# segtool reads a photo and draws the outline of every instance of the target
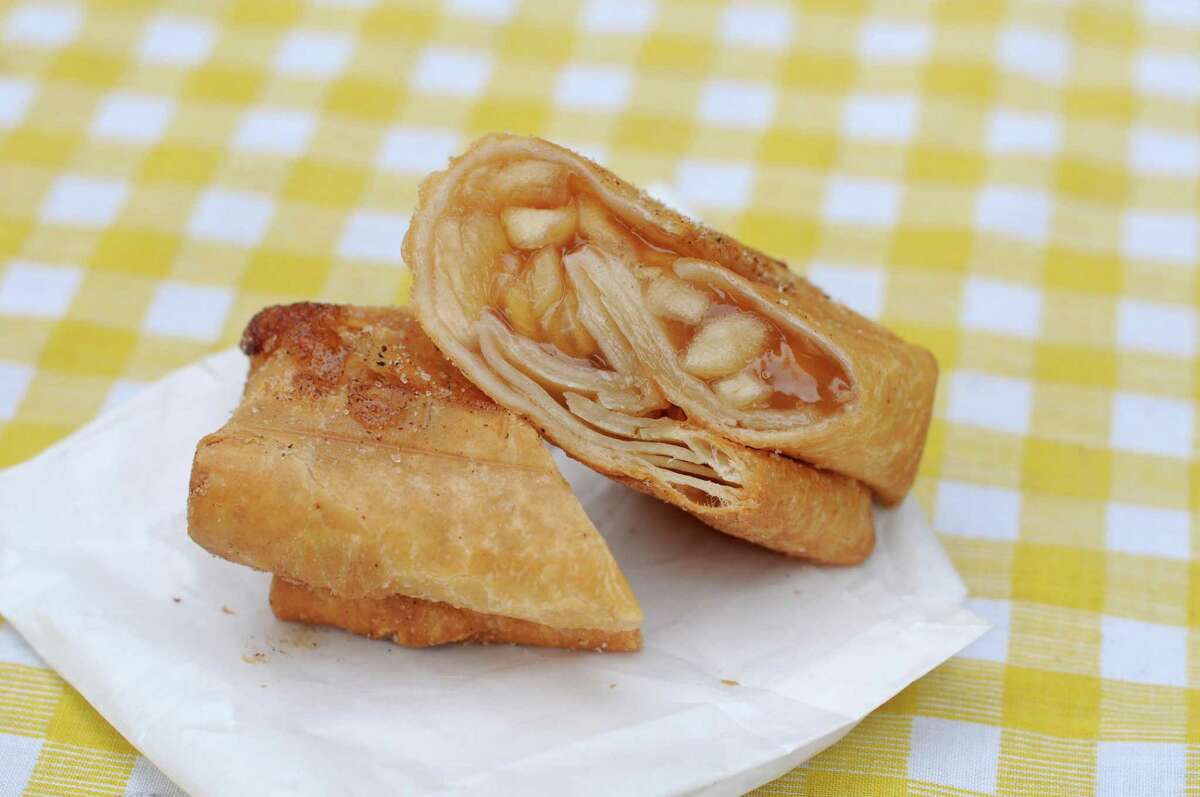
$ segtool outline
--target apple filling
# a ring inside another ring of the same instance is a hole
[[[698,402],[725,424],[752,426],[778,424],[782,413],[805,423],[836,413],[855,393],[843,363],[824,348],[798,320],[735,273],[643,237],[603,205],[586,181],[559,163],[530,159],[475,167],[459,185],[452,212],[442,217],[435,231],[436,254],[465,318],[480,354],[499,375],[547,412],[568,413],[584,434],[601,437],[607,447],[634,454],[690,496],[720,503],[739,482],[734,460],[685,423],[689,403]]]

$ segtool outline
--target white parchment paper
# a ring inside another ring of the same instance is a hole
[[[802,565],[711,531],[678,510],[624,488],[560,456],[560,465],[625,571],[646,611],[644,652],[607,655],[516,648],[456,646],[417,652],[327,629],[310,629],[277,622],[266,605],[269,576],[211,557],[186,536],[185,507],[190,460],[198,438],[222,425],[238,401],[247,367],[241,354],[230,350],[177,372],[27,463],[0,474],[0,613],[127,738],[192,796],[560,794],[582,795],[739,794],[782,773],[837,740],[872,709],[980,635],[987,626],[961,606],[965,590],[912,498],[896,510],[877,512],[879,547],[865,565],[839,570]]]

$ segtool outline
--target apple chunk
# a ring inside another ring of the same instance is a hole
[[[742,312],[735,312],[712,319],[699,329],[681,360],[683,369],[695,376],[705,379],[724,377],[739,371],[753,360],[765,347],[770,331],[766,323],[756,316]]]
[[[544,316],[562,297],[564,293],[562,270],[558,249],[554,247],[547,247],[537,252],[531,259],[528,275],[530,282],[530,290],[535,312],[539,317]]]
[[[545,246],[559,246],[570,240],[575,233],[577,225],[577,214],[574,206],[565,206],[560,208],[548,209],[521,207],[512,207],[504,209],[501,214],[501,220],[508,240],[514,247],[525,250],[539,249]]]
[[[679,279],[664,275],[655,280],[648,288],[646,294],[647,305],[653,314],[662,318],[668,318],[693,325],[700,322],[711,303],[711,299],[706,293]]]
[[[772,388],[751,371],[747,369],[716,382],[713,386],[714,392],[722,399],[736,408],[741,409],[751,406],[768,397],[772,393]]]
[[[564,205],[569,201],[568,172],[564,166],[537,160],[524,160],[509,164],[499,171],[491,180],[494,193],[504,205],[534,205],[542,207]]]

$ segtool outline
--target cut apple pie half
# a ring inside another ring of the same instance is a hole
[[[901,499],[913,482],[930,416],[937,369],[932,356],[831,300],[780,263],[672,212],[586,158],[540,139],[489,135],[425,182],[405,243],[405,258],[414,273],[414,299],[425,331],[468,378],[499,403],[527,417],[575,458],[689,511],[716,528],[789,554],[830,562],[858,562],[872,549],[870,492],[891,503]]]

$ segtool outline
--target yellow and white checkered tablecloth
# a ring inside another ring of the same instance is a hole
[[[1200,792],[1200,468],[1196,463],[1197,315],[1200,290],[1200,0],[818,1],[788,4],[629,0],[576,5],[550,0],[451,0],[441,6],[371,0],[178,2],[23,0],[0,8],[0,466],[23,460],[165,372],[235,340],[250,314],[266,304],[305,298],[380,303],[403,300],[410,280],[398,252],[419,179],[476,134],[497,129],[539,134],[579,148],[640,185],[659,181],[708,221],[790,261],[835,295],[937,352],[944,374],[917,491],[993,633],[889,702],[834,748],[762,790],[760,794],[1157,795]],[[0,633],[0,795],[174,795],[179,793],[5,627]]]

